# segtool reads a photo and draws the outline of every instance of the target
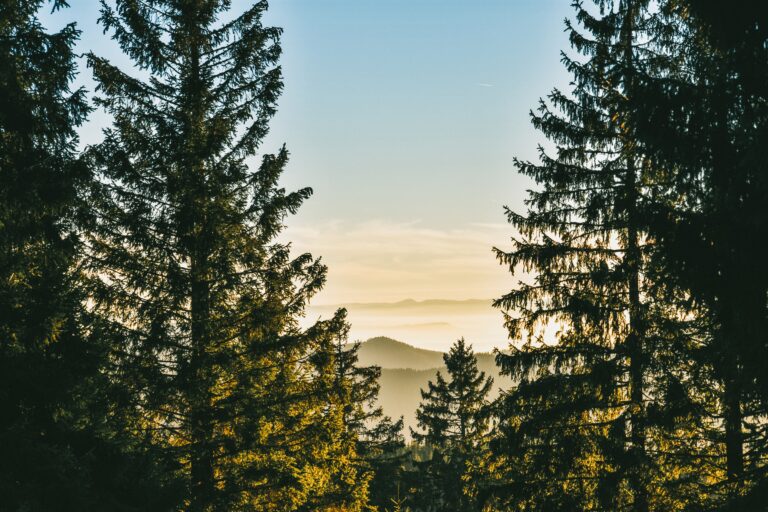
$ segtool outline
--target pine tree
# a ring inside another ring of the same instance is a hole
[[[248,167],[268,129],[281,88],[279,30],[261,24],[268,2],[258,1],[240,15],[229,15],[229,1],[162,0],[142,2],[117,0],[113,6],[103,1],[100,21],[136,65],[136,77],[93,54],[87,57],[98,84],[98,102],[114,119],[101,144],[89,150],[89,159],[99,171],[99,181],[90,194],[99,219],[88,240],[93,312],[105,320],[121,343],[112,379],[125,384],[129,406],[122,413],[160,456],[179,463],[178,475],[187,485],[181,508],[192,511],[233,510],[300,510],[322,497],[324,507],[333,508],[327,463],[337,446],[326,435],[335,418],[325,381],[336,340],[346,332],[342,312],[303,331],[297,323],[309,299],[324,285],[326,268],[308,253],[291,258],[289,245],[276,241],[285,221],[311,194],[310,188],[288,193],[277,184],[289,156],[284,147],[276,155],[264,154],[256,171]],[[354,479],[354,468],[336,467],[337,473]]]
[[[358,362],[359,342],[349,346],[342,347],[339,343],[337,351],[338,383],[335,388],[342,393],[345,406],[344,425],[354,440],[359,464],[369,476],[368,489],[368,501],[372,507],[384,508],[397,493],[403,465],[405,461],[402,417],[395,421],[384,415],[381,407],[376,404],[380,388],[379,381],[381,370],[379,366],[359,367]]]
[[[432,457],[424,466],[428,474],[422,500],[439,510],[457,510],[468,512],[479,509],[476,503],[465,491],[466,485],[463,479],[467,472],[467,464],[481,449],[488,427],[487,398],[494,380],[477,369],[477,362],[471,347],[462,338],[453,344],[449,352],[443,356],[447,369],[448,381],[438,372],[434,381],[429,381],[427,390],[421,390],[422,401],[417,412],[418,427],[424,432],[412,431],[412,436],[417,442],[431,446],[433,450]]]
[[[64,1],[7,2],[0,7],[0,207],[0,442],[4,450],[0,463],[0,492],[3,509],[36,511],[129,509],[170,510],[176,489],[161,486],[165,470],[117,420],[121,391],[106,375],[113,341],[84,306],[88,299],[82,287],[84,277],[80,268],[81,230],[86,229],[89,216],[81,195],[91,181],[90,171],[77,156],[77,130],[90,110],[83,89],[70,89],[76,71],[74,47],[80,31],[71,23],[56,33],[45,33],[35,15],[50,3],[54,11],[67,5]]]
[[[372,510],[382,501],[388,504],[390,495],[381,496],[387,487],[395,483],[379,481],[387,476],[396,476],[396,468],[402,462],[400,453],[403,446],[402,433],[402,419],[396,422],[383,415],[382,409],[376,403],[378,397],[380,368],[375,366],[363,367],[358,366],[358,355],[359,343],[347,344],[345,335],[336,339],[335,352],[327,354],[325,389],[323,395],[329,397],[327,408],[330,412],[324,435],[330,448],[328,465],[324,470],[329,476],[332,489],[326,496],[318,496],[306,505],[306,510],[316,510],[324,505],[335,504],[348,511]],[[374,485],[377,496],[371,497]]]
[[[529,192],[527,215],[507,211],[508,219],[518,232],[511,251],[497,250],[498,259],[514,273],[521,269],[534,275],[532,282],[524,282],[495,303],[505,312],[511,340],[524,344],[496,357],[503,371],[519,384],[501,398],[498,404],[500,433],[493,442],[494,466],[500,485],[495,491],[498,499],[526,510],[628,509],[643,512],[652,508],[650,487],[656,471],[649,452],[657,433],[648,422],[649,401],[659,400],[666,376],[658,367],[659,344],[665,339],[664,321],[654,316],[668,313],[654,303],[655,274],[649,269],[655,241],[648,237],[643,215],[654,200],[652,192],[660,174],[635,137],[636,113],[631,102],[638,77],[658,67],[657,56],[647,49],[647,41],[668,30],[660,16],[649,9],[649,1],[625,0],[614,2],[597,1],[592,9],[574,1],[576,17],[586,34],[567,21],[571,44],[584,58],[578,61],[563,54],[562,60],[573,76],[571,95],[555,89],[532,116],[533,125],[555,144],[554,155],[540,147],[540,163],[516,161],[518,171],[532,178],[539,188]],[[556,344],[541,339],[545,329],[559,325]]]
[[[759,461],[768,447],[758,432],[766,412],[766,304],[768,277],[764,269],[766,225],[763,203],[768,191],[763,169],[767,123],[765,78],[768,67],[765,12],[748,6],[725,5],[713,2],[668,1],[663,4],[669,16],[676,20],[677,34],[670,51],[683,56],[679,66],[662,76],[647,76],[643,82],[644,94],[636,98],[637,109],[645,112],[638,132],[650,152],[669,169],[670,199],[654,212],[651,230],[662,246],[667,272],[698,306],[710,325],[710,334],[694,357],[700,374],[706,374],[718,393],[714,400],[719,406],[709,414],[724,452],[713,460],[722,467],[725,478],[719,478],[734,494],[741,494],[746,484],[765,473]]]
[[[372,473],[372,477],[369,487],[369,503],[380,510],[384,510],[393,503],[398,503],[402,505],[405,497],[400,495],[405,493],[403,487],[407,475],[408,453],[405,448],[405,443],[403,435],[403,421],[402,417],[396,421],[387,416],[383,416],[374,421],[373,425],[369,425],[365,432],[359,439],[362,444],[361,452]]]
[[[89,387],[99,370],[98,352],[81,333],[80,294],[73,288],[77,278],[77,228],[74,223],[77,213],[78,189],[88,177],[86,171],[76,163],[77,131],[89,110],[83,90],[70,88],[75,74],[74,46],[80,33],[72,23],[54,33],[47,33],[35,16],[50,3],[41,1],[5,2],[0,6],[0,447],[0,493],[3,510],[67,510],[88,507],[93,497],[85,452],[92,448],[93,426],[88,408],[93,398]],[[51,2],[54,10],[65,6],[64,1]]]

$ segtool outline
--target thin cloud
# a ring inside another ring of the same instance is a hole
[[[440,299],[495,298],[508,291],[514,282],[509,273],[496,262],[491,247],[508,245],[511,227],[506,224],[470,224],[445,229],[425,226],[417,222],[400,223],[387,221],[351,222],[334,221],[312,226],[292,226],[284,234],[293,244],[294,251],[308,252],[321,257],[329,267],[328,284],[316,303],[382,302],[406,299]]]

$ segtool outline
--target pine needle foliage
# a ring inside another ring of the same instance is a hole
[[[768,448],[762,426],[766,418],[766,295],[768,276],[762,263],[766,256],[764,198],[768,192],[763,165],[767,123],[765,75],[768,68],[765,10],[740,3],[728,6],[712,2],[669,1],[664,4],[666,15],[677,23],[673,44],[658,49],[678,56],[678,64],[665,74],[643,76],[635,109],[644,112],[638,132],[649,152],[668,169],[666,198],[652,213],[650,227],[661,248],[659,255],[669,278],[687,293],[710,325],[709,334],[693,357],[696,365],[716,392],[710,410],[713,438],[721,448],[717,457],[708,460],[723,473],[716,487],[707,490],[713,504],[723,493],[740,495],[756,481],[765,478],[764,454]]]
[[[91,471],[97,463],[98,389],[102,347],[90,342],[83,327],[87,322],[80,304],[84,296],[74,288],[78,278],[78,190],[88,179],[87,169],[77,163],[77,130],[90,110],[83,90],[71,88],[76,72],[74,47],[81,32],[71,23],[56,32],[46,31],[37,18],[39,10],[66,8],[66,2],[36,1],[0,3],[0,447],[0,493],[3,510],[53,511],[78,509],[90,511],[99,500]]]
[[[98,84],[97,103],[114,118],[101,144],[89,149],[88,159],[100,174],[89,198],[97,211],[98,222],[87,240],[93,311],[108,321],[122,345],[115,355],[114,379],[126,383],[129,406],[122,411],[165,457],[180,465],[175,477],[186,483],[182,509],[193,511],[234,510],[298,510],[332,490],[325,466],[335,448],[322,437],[334,415],[328,408],[325,363],[346,328],[342,313],[302,330],[298,322],[309,299],[325,284],[326,267],[309,253],[291,257],[289,245],[278,240],[287,215],[295,213],[312,190],[285,191],[278,183],[289,156],[286,148],[253,162],[274,111],[281,88],[279,29],[262,25],[267,2],[257,1],[240,14],[230,13],[230,1],[183,0],[143,1],[120,0],[101,3],[101,24],[131,59],[135,69],[123,70],[93,53],[87,58]]]
[[[664,333],[657,330],[653,285],[657,277],[649,268],[655,242],[648,235],[643,212],[655,201],[652,193],[660,175],[635,137],[635,113],[630,102],[639,73],[654,72],[660,61],[646,43],[669,29],[647,1],[623,0],[573,4],[577,24],[565,21],[570,41],[580,58],[561,57],[572,78],[570,95],[555,89],[531,116],[533,125],[552,142],[553,150],[539,149],[539,162],[516,161],[518,171],[534,180],[536,188],[528,193],[526,214],[507,210],[508,219],[517,232],[511,250],[496,250],[498,260],[512,272],[526,271],[534,275],[494,303],[504,311],[510,338],[517,343],[510,352],[496,355],[503,372],[519,384],[498,401],[499,434],[491,443],[496,462],[509,471],[496,488],[497,499],[518,510],[650,510],[652,498],[650,483],[655,470],[649,451],[654,449],[652,425],[648,425],[648,408],[666,379],[657,367],[657,346]],[[559,325],[554,342],[543,335]]]
[[[419,431],[410,431],[415,442],[432,448],[431,459],[417,464],[423,475],[416,499],[424,510],[458,510],[464,512],[479,510],[477,502],[468,492],[466,483],[469,463],[478,456],[484,445],[489,423],[488,395],[493,385],[493,379],[477,369],[477,361],[470,345],[462,338],[455,342],[443,357],[447,370],[447,379],[438,371],[434,381],[429,381],[427,390],[421,390],[422,401],[417,411]]]

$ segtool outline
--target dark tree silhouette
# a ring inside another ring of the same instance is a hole
[[[477,368],[477,362],[471,347],[462,338],[453,344],[449,352],[443,356],[447,369],[447,381],[439,370],[434,381],[429,381],[427,390],[421,390],[422,401],[417,412],[419,431],[412,431],[413,440],[432,448],[432,458],[420,465],[426,475],[421,479],[423,488],[419,490],[419,502],[438,510],[456,510],[467,512],[479,509],[475,500],[465,492],[466,485],[463,478],[467,472],[467,463],[477,456],[484,442],[484,438],[488,431],[488,419],[487,398],[494,381]]]
[[[668,275],[692,298],[708,321],[710,334],[694,357],[698,368],[705,368],[719,394],[714,400],[718,441],[724,445],[724,466],[730,493],[742,494],[746,483],[765,477],[764,464],[760,462],[768,447],[760,426],[766,414],[768,347],[766,336],[768,271],[763,263],[768,255],[764,238],[768,235],[764,203],[768,190],[764,167],[768,130],[767,89],[768,55],[765,45],[768,36],[765,10],[741,3],[726,5],[708,1],[696,2],[666,2],[667,14],[676,21],[677,34],[667,51],[677,56],[680,63],[666,74],[645,76],[635,109],[644,113],[639,122],[639,136],[654,158],[668,169],[667,200],[653,213],[650,230],[661,245],[660,255]]]
[[[64,6],[64,2],[5,2],[0,8],[0,443],[3,454],[0,458],[0,493],[5,510],[64,510],[87,507],[93,496],[89,491],[88,461],[83,458],[93,435],[88,407],[93,404],[88,388],[99,369],[98,352],[81,333],[81,295],[73,290],[72,283],[77,277],[76,258],[78,243],[76,229],[77,189],[88,176],[76,162],[77,129],[89,111],[83,91],[70,89],[75,72],[74,46],[80,32],[71,24],[55,33],[47,33],[36,18],[38,10],[51,5],[55,10]]]
[[[0,446],[0,493],[3,510],[49,511],[94,510],[140,507],[145,510],[167,510],[173,502],[173,489],[160,487],[157,461],[135,448],[134,439],[110,418],[117,405],[114,385],[106,378],[111,342],[84,306],[88,298],[83,289],[79,255],[81,248],[80,233],[88,223],[80,192],[90,181],[89,170],[77,158],[77,129],[90,111],[83,89],[70,89],[76,71],[74,47],[80,33],[72,23],[55,33],[45,32],[36,17],[38,11],[52,5],[54,10],[67,6],[64,1],[5,2],[0,8]]]
[[[168,457],[181,465],[178,474],[188,485],[183,507],[191,511],[230,510],[300,510],[313,501],[331,500],[334,483],[324,471],[336,447],[327,429],[340,428],[328,406],[326,363],[346,330],[343,313],[303,330],[297,323],[309,299],[325,284],[326,267],[307,253],[291,258],[289,245],[276,241],[287,215],[295,213],[312,190],[287,193],[277,183],[289,156],[286,150],[264,155],[254,171],[247,160],[256,154],[281,90],[279,29],[261,24],[268,2],[258,1],[241,14],[230,15],[228,1],[116,1],[114,6],[102,1],[101,22],[138,69],[136,78],[94,54],[87,56],[100,92],[97,102],[115,119],[99,145],[90,149],[88,156],[100,175],[90,197],[99,219],[88,239],[93,307],[123,342],[113,379],[127,383],[134,426]],[[356,469],[340,459],[333,470],[354,480]]]
[[[513,272],[528,271],[534,276],[494,303],[505,312],[511,340],[526,343],[496,357],[503,371],[520,384],[499,400],[500,434],[492,445],[498,458],[512,457],[507,478],[517,485],[498,491],[517,494],[500,499],[523,502],[532,510],[628,509],[643,512],[650,508],[649,482],[654,471],[648,451],[651,446],[647,407],[658,394],[655,342],[662,334],[653,316],[662,311],[654,303],[654,276],[649,267],[655,243],[647,234],[644,213],[651,203],[658,173],[636,138],[632,100],[638,75],[653,70],[657,58],[645,43],[666,28],[661,17],[650,10],[648,1],[628,0],[617,2],[596,2],[589,8],[575,1],[576,18],[584,31],[567,21],[571,44],[583,58],[561,57],[573,77],[571,95],[555,89],[532,116],[533,125],[555,144],[553,152],[540,148],[540,163],[517,161],[518,170],[535,181],[538,188],[529,192],[526,215],[508,210],[508,219],[517,231],[511,251],[497,250],[498,259]],[[540,336],[559,323],[556,345],[544,341]]]

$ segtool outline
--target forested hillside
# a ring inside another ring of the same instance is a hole
[[[409,429],[417,427],[416,412],[421,401],[420,390],[428,388],[428,382],[435,377],[438,371],[446,372],[444,353],[417,348],[402,342],[383,337],[369,339],[360,344],[358,351],[359,364],[363,366],[377,366],[381,368],[378,404],[386,415],[392,418],[403,417],[406,437],[409,438]],[[510,388],[511,381],[508,377],[500,375],[500,371],[495,362],[495,355],[488,353],[476,353],[477,367],[495,380],[489,394],[489,399],[495,399],[501,390]]]
[[[415,370],[429,370],[443,366],[442,353],[430,350],[420,349],[403,342],[384,337],[378,337],[367,340],[360,345],[358,352],[360,363],[364,365],[374,365],[389,369],[405,368]]]
[[[98,46],[80,55],[76,22],[52,30],[39,21],[43,12],[68,9],[64,0],[0,2],[0,511],[504,512],[768,512],[768,9],[751,0],[597,0],[573,2],[561,62],[570,77],[567,87],[547,91],[529,115],[540,141],[536,157],[510,160],[510,168],[531,183],[524,203],[506,208],[509,241],[492,249],[505,290],[492,303],[508,336],[492,354],[474,352],[471,338],[445,339],[446,353],[418,349],[386,337],[350,343],[347,310],[334,307],[315,317],[307,308],[330,278],[321,256],[294,250],[285,226],[312,196],[312,188],[284,186],[291,169],[288,147],[263,148],[283,91],[282,28],[268,24],[268,1],[186,0],[101,0],[98,29],[121,49],[118,57],[103,54]],[[421,305],[443,311],[487,308],[487,302],[435,300]],[[81,145],[81,131],[95,117],[104,122],[98,141]],[[430,209],[447,173],[435,178],[420,199]],[[91,92],[74,84],[86,72],[96,84]],[[381,153],[397,152],[397,145],[382,143]],[[463,123],[448,113],[443,123]],[[469,166],[461,180],[475,179]]]

